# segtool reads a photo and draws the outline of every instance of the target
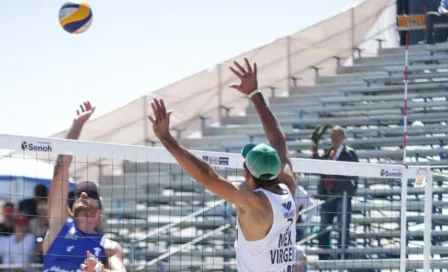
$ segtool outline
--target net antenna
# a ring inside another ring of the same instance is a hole
[[[402,181],[401,188],[401,215],[400,248],[400,272],[406,272],[407,248],[407,216],[406,218],[407,210],[407,187],[408,182],[407,171],[403,171]],[[409,33],[406,34],[405,49],[405,58],[404,81],[404,90],[403,121],[403,165],[405,169],[408,169],[407,154],[406,155],[407,137],[407,130],[408,108],[407,102],[408,96],[408,49]]]

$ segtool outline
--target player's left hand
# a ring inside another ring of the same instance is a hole
[[[75,112],[77,112],[77,116],[78,117],[74,118],[74,123],[75,123],[82,126],[89,120],[91,116],[94,112],[95,111],[95,107],[93,107],[89,101],[87,101],[85,102],[79,106],[79,109]]]
[[[153,126],[153,130],[155,134],[159,139],[163,139],[168,136],[170,135],[169,127],[171,111],[167,111],[163,100],[161,99],[154,99],[152,103],[151,104],[153,111],[153,113],[154,117],[150,116],[148,116],[149,120],[151,121]]]
[[[94,255],[93,257],[92,255],[88,250],[87,253],[87,264],[81,264],[80,268],[81,268],[82,271],[91,272],[95,272],[99,271],[100,272],[104,272],[103,264],[96,259]],[[97,271],[96,268],[99,263],[99,268]]]

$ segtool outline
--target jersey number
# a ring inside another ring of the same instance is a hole
[[[287,220],[290,224],[287,229],[287,231],[289,231],[291,226],[293,222],[293,218],[288,218]]]

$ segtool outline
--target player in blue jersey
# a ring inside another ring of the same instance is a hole
[[[77,184],[75,191],[75,200],[72,207],[73,219],[70,219],[67,203],[69,191],[69,169],[72,159],[71,155],[59,155],[57,159],[50,191],[49,202],[49,229],[43,242],[44,264],[43,272],[79,272],[83,271],[92,272],[112,272],[117,271],[126,272],[123,262],[123,249],[119,244],[106,238],[95,230],[101,217],[102,210],[100,204],[98,187],[93,182],[85,181]],[[74,120],[66,138],[73,140],[78,139],[84,125],[95,110],[88,101],[81,105],[81,111],[77,111],[78,115]]]

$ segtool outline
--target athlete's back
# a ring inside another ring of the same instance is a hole
[[[104,246],[105,237],[100,234],[88,234],[84,233],[77,228],[74,221],[70,220],[64,225],[59,234],[54,240],[44,257],[44,272],[50,272],[54,271],[63,272],[74,272],[81,271],[80,264],[85,263],[87,250],[104,264],[107,263]]]
[[[239,224],[239,220],[237,218],[237,234],[235,244],[236,257],[238,270],[246,272],[295,272],[296,254],[295,248],[296,232],[295,225],[296,211],[294,199],[287,186],[283,184],[278,184],[287,194],[277,194],[261,188],[256,189],[255,192],[263,192],[269,200],[273,213],[273,224],[266,237],[260,240],[254,241],[248,241],[246,240]]]
[[[245,59],[246,69],[234,61],[235,68],[229,68],[240,80],[240,84],[233,84],[229,87],[236,89],[247,97],[252,103],[261,119],[264,130],[270,146],[263,144],[257,145],[253,144],[247,145],[242,149],[245,183],[238,185],[232,183],[215,171],[211,165],[182,146],[170,132],[170,117],[172,112],[167,110],[163,99],[154,99],[151,105],[154,114],[148,117],[152,124],[154,134],[182,167],[194,180],[225,200],[235,205],[238,211],[238,215],[248,239],[257,241],[246,241],[242,232],[238,231],[239,236],[236,245],[236,253],[239,263],[240,271],[253,272],[293,271],[295,267],[295,227],[296,215],[294,199],[297,183],[294,174],[291,160],[285,137],[278,121],[258,89],[257,70],[256,63],[252,67],[247,59]],[[255,191],[259,188],[270,188],[277,185],[280,180],[287,186],[281,185],[283,191],[287,190],[285,195],[278,196],[266,190]],[[273,213],[267,210],[270,204],[273,208]],[[228,166],[235,164],[228,162]]]

